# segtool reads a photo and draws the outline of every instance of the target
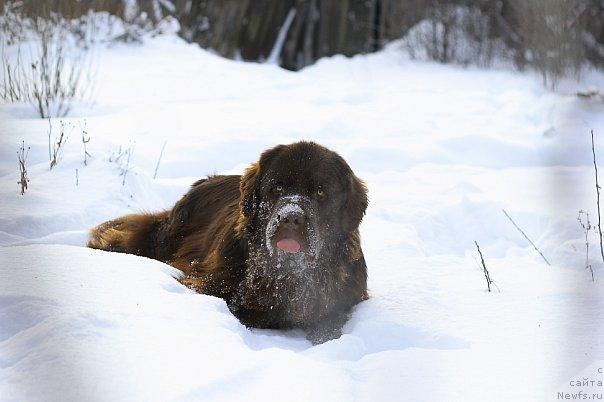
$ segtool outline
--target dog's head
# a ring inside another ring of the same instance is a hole
[[[247,169],[241,179],[240,213],[237,230],[253,242],[262,244],[272,259],[281,260],[292,259],[314,261],[325,250],[336,244],[341,244],[346,238],[357,230],[368,204],[367,191],[363,182],[356,177],[346,162],[338,154],[312,142],[300,142],[288,145],[280,145],[265,151],[257,162]]]

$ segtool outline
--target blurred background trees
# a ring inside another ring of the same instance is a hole
[[[170,16],[179,20],[181,37],[227,57],[253,61],[265,61],[274,49],[277,38],[289,14],[294,14],[278,53],[278,62],[284,69],[297,70],[314,62],[321,57],[340,54],[349,56],[376,51],[391,41],[405,37],[403,44],[412,56],[448,63],[489,65],[496,59],[512,61],[517,68],[533,67],[541,72],[544,82],[554,84],[559,77],[577,74],[586,61],[598,67],[604,66],[604,2],[600,0],[53,0],[23,0],[19,2],[0,0],[0,6],[19,3],[20,12],[29,17],[45,17],[55,12],[67,18],[79,17],[91,10],[108,12],[138,26],[153,25]]]

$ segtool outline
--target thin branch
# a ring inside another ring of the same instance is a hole
[[[50,117],[48,117],[49,128],[48,135],[48,149],[49,161],[53,162],[52,161],[52,153],[51,149],[52,137],[52,126]]]
[[[595,174],[595,180],[597,196],[597,203],[598,223],[599,239],[601,256],[604,263],[604,253],[603,238],[601,224],[600,200],[600,188],[598,180],[598,175],[596,159],[594,140],[594,134],[592,129],[591,132],[591,140],[593,159]]]
[[[164,141],[157,163],[155,169],[153,179],[156,179],[158,170],[163,154],[167,141]]]
[[[126,185],[125,184],[127,174],[131,168],[130,164],[131,156],[134,150],[134,144],[132,143],[129,147],[126,152],[127,154],[127,159],[125,165],[122,169],[123,180],[122,181],[122,186]]]
[[[24,141],[22,141],[22,145],[17,153],[18,155],[18,159],[20,174],[20,181],[16,183],[20,184],[21,191],[21,195],[24,195],[28,187],[29,180],[27,176],[27,167],[26,169],[27,158],[29,153],[30,147],[27,147],[27,152],[24,145]]]
[[[58,164],[59,160],[68,138],[69,134],[66,134],[65,130],[67,125],[62,121],[60,121],[60,133],[58,139],[55,140],[54,136],[52,136],[53,139],[52,156],[50,163],[50,168],[51,170]],[[52,134],[53,133],[49,132],[49,141]]]
[[[594,272],[591,264],[589,264],[589,232],[593,227],[589,219],[589,213],[580,209],[578,217],[578,221],[584,232],[585,240],[586,252],[585,265],[585,269],[589,270],[591,274],[592,282],[595,282]],[[585,223],[582,218],[584,214],[586,218]]]
[[[88,158],[92,156],[87,150],[87,145],[90,141],[90,136],[86,128],[86,121],[84,121],[84,126],[82,129],[82,141],[84,149],[84,165],[87,166],[87,162]]]
[[[503,208],[502,211],[515,227],[525,238],[541,256],[546,263],[550,266],[552,266],[551,265],[544,255],[536,246],[520,227],[519,227],[506,211]]]
[[[475,244],[477,248],[478,252],[480,256],[482,267],[487,283],[488,291],[491,292],[491,284],[494,282],[490,279],[490,275],[486,267],[486,265],[478,243],[475,240]]]

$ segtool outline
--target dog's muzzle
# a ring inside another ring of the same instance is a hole
[[[312,217],[312,210],[310,198],[302,196],[287,196],[279,199],[274,208],[267,227],[266,240],[271,250],[291,254],[300,252],[310,254],[314,249],[312,240],[314,232],[310,221]]]

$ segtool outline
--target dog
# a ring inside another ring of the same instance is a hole
[[[349,313],[354,306],[367,298],[367,269],[361,246],[359,227],[368,205],[367,188],[340,155],[315,143],[303,141],[287,145],[279,145],[262,153],[258,161],[245,170],[244,175],[216,175],[197,181],[171,210],[152,214],[132,214],[106,222],[92,229],[88,247],[149,257],[167,263],[183,271],[182,283],[198,292],[219,297],[225,300],[231,312],[247,327],[285,329],[302,328],[307,338],[315,344],[339,337]]]

